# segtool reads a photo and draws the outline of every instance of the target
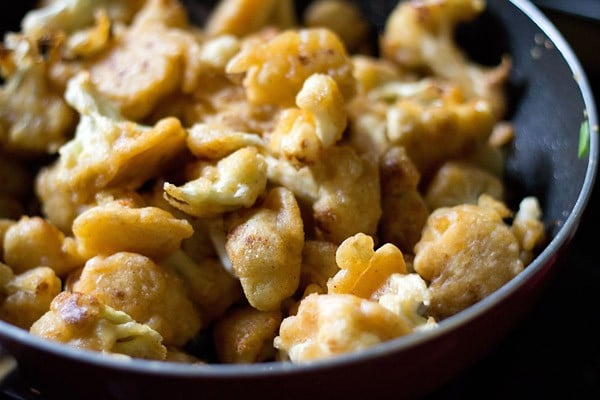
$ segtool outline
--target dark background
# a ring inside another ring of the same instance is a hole
[[[600,258],[598,233],[600,194],[598,179],[595,188],[569,253],[532,312],[486,357],[450,383],[431,395],[429,399],[482,398],[488,399],[523,398],[547,398],[600,399]],[[578,57],[593,88],[596,105],[600,103],[600,0],[540,0],[534,1],[565,37]]]

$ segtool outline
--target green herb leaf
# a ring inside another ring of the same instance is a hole
[[[581,158],[589,151],[590,139],[590,134],[589,121],[587,120],[583,121],[580,127],[579,136],[578,157]]]

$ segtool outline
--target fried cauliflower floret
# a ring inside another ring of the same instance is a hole
[[[485,10],[486,4],[485,0],[413,0],[399,3],[388,17],[380,42],[383,57],[393,60],[401,65],[416,69],[426,69],[436,76],[457,83],[470,99],[476,98],[486,101],[493,111],[495,116],[499,118],[505,113],[506,103],[503,88],[509,74],[511,63],[509,57],[505,56],[499,66],[491,68],[479,65],[468,59],[458,46],[454,38],[454,30],[457,25],[474,19]]]
[[[205,25],[205,29],[208,35],[212,36],[226,34],[231,34],[239,37],[243,37],[259,31],[264,28],[273,27],[281,29],[285,29],[293,27],[296,23],[294,4],[293,0],[223,0],[218,2],[217,6],[211,13]]]
[[[157,264],[148,257],[128,252],[120,252],[107,257],[97,256],[87,261],[78,279],[72,286],[73,291],[89,294],[98,299],[101,303],[128,314],[133,319],[157,331],[163,338],[165,345],[181,346],[193,337],[201,327],[201,316],[188,296],[184,282],[172,271]]]
[[[275,104],[284,107],[294,107],[296,96],[301,89],[306,79],[317,72],[329,75],[337,84],[344,98],[349,99],[354,93],[354,79],[352,75],[352,64],[343,44],[333,32],[323,28],[313,28],[310,29],[289,30],[281,33],[263,43],[245,47],[227,64],[226,72],[233,74],[245,74],[243,81],[249,103],[255,104]]]
[[[303,249],[302,255],[301,278],[299,289],[303,291],[309,290],[324,294],[327,293],[327,283],[340,269],[336,262],[336,253],[338,246],[329,242],[313,240],[306,240]]]
[[[333,146],[324,152],[319,162],[311,169],[318,184],[318,197],[313,205],[313,216],[316,226],[318,238],[338,244],[356,233],[361,232],[375,237],[378,223],[382,213],[380,202],[381,197],[379,175],[377,162],[368,156],[359,156],[351,146]]]
[[[31,334],[42,338],[67,344],[78,348],[106,353],[113,353],[126,355],[130,357],[157,360],[164,360],[166,356],[166,349],[162,342],[162,338],[160,334],[148,326],[137,322],[124,312],[116,310],[102,303],[93,296],[81,293],[64,291],[55,297],[50,306],[50,310],[32,325],[30,329]]]
[[[283,187],[276,187],[269,192],[262,203],[250,209],[237,211],[226,217],[227,237],[226,250],[236,275],[239,279],[250,305],[261,311],[269,311],[278,310],[282,302],[294,294],[299,285],[304,237],[303,222],[297,202],[292,192]]]
[[[411,160],[426,178],[448,159],[463,157],[481,146],[485,145],[493,129],[496,119],[488,103],[480,99],[467,100],[459,87],[430,78],[424,78],[417,81],[391,81],[373,89],[366,96],[358,97],[349,107],[349,115],[351,130],[351,141],[356,148],[364,148],[381,155],[392,146],[404,146]]]
[[[183,251],[177,251],[162,262],[163,266],[171,268],[182,278],[188,288],[189,296],[200,309],[202,313],[204,323],[208,323],[222,316],[227,309],[235,303],[243,299],[243,293],[239,281],[226,270],[217,258],[211,257],[207,257],[200,261],[195,261]]]
[[[503,218],[508,216],[501,211],[506,210],[503,204],[483,194],[478,205],[464,204],[453,207],[439,208],[431,214],[424,229],[422,238],[415,246],[414,269],[428,282],[431,295],[430,314],[439,320],[455,314],[491,294],[522,271],[524,266],[520,258],[520,243],[509,226],[504,223]]]
[[[270,136],[270,147],[273,153],[282,155],[287,158],[294,160],[299,160],[304,163],[312,163],[319,158],[321,149],[330,147],[340,140],[347,124],[344,98],[340,92],[336,83],[331,77],[325,74],[312,74],[304,83],[296,98],[296,104],[298,108],[291,108],[283,111],[275,130]]]
[[[532,196],[522,198],[519,208],[512,222],[512,231],[519,241],[522,251],[522,259],[525,266],[532,261],[534,255],[533,253],[538,247],[546,241],[546,232],[544,224],[541,219],[542,215],[542,211],[538,199]]]
[[[425,200],[429,208],[432,210],[443,207],[450,207],[466,203],[476,205],[481,194],[486,194],[500,201],[504,199],[504,187],[502,181],[491,173],[483,169],[465,162],[457,161],[448,161],[437,171],[427,188],[425,195]]]
[[[192,216],[201,217],[212,217],[220,214],[238,209],[251,207],[265,190],[267,182],[266,167],[263,156],[259,153],[256,147],[244,147],[227,156],[216,163],[203,163],[198,178],[191,180],[179,187],[166,181],[164,185],[165,197],[170,204]]]
[[[67,189],[73,193],[72,198],[90,200],[99,190],[118,187],[136,189],[149,179],[158,175],[185,147],[186,133],[177,119],[169,118],[160,121],[153,127],[148,127],[123,119],[116,108],[98,93],[88,74],[83,73],[70,80],[65,95],[69,103],[79,111],[81,115],[75,138],[60,148],[58,161],[48,168],[57,170],[53,175],[59,191]]]
[[[311,165],[303,164],[299,164],[287,159],[278,157],[268,154],[264,157],[267,165],[267,172],[268,182],[287,187],[295,194],[298,199],[312,202],[318,198],[318,183],[314,177]]]
[[[216,322],[213,333],[216,353],[220,362],[225,363],[247,364],[267,361],[274,358],[275,352],[273,341],[278,332],[282,317],[280,310],[268,311],[260,311],[248,306],[241,306],[230,311]]]
[[[314,28],[319,27],[330,29],[338,35],[348,50],[352,52],[359,49],[359,47],[365,43],[369,33],[370,27],[367,21],[361,13],[360,9],[355,3],[339,0],[319,0],[310,2],[303,15],[303,21],[305,26]]]
[[[104,204],[100,204],[85,211],[74,220],[72,228],[79,254],[87,258],[99,255],[107,256],[122,251],[141,254],[152,258],[159,259],[168,255],[179,249],[183,240],[192,236],[193,228],[187,220],[177,218],[167,211],[156,207],[146,207],[138,208],[130,206],[126,202],[117,200]]]
[[[190,93],[196,89],[203,66],[201,59],[201,46],[196,36],[184,29],[169,26],[170,20],[165,22],[154,16],[161,12],[152,12],[153,17],[148,17],[149,12],[142,10],[136,17],[130,28],[115,39],[115,44],[93,60],[88,69],[93,82],[100,92],[117,105],[123,116],[134,121],[140,121],[147,117],[162,98],[176,91]],[[177,2],[149,1],[147,7],[167,7],[166,13],[170,12],[169,7],[184,7]]]
[[[258,148],[263,146],[263,140],[258,134],[236,131],[231,129],[226,126],[215,123],[196,123],[188,130],[187,145],[192,154],[201,159],[216,160],[223,158],[245,147],[254,147]]]
[[[67,34],[75,32],[91,26],[94,22],[95,14],[97,10],[101,9],[105,11],[110,19],[119,22],[128,23],[146,0],[102,0],[98,1],[82,0],[49,0],[43,2],[43,6],[29,11],[23,18],[21,22],[21,28],[24,33],[35,38],[50,34],[59,32]]]
[[[296,166],[288,160],[266,157],[268,180],[274,184],[282,185],[291,190],[298,199],[312,208],[311,224],[307,226],[307,233],[310,237],[338,244],[348,237],[360,232],[375,236],[379,220],[382,212],[380,202],[381,195],[378,166],[376,160],[367,154],[360,156],[353,147],[345,145],[337,145],[324,150],[319,160],[312,165]],[[314,221],[314,233],[312,226]]]
[[[69,139],[76,122],[76,113],[63,99],[61,93],[54,91],[48,80],[47,73],[48,64],[45,60],[38,47],[26,37],[18,34],[8,34],[0,48],[0,66],[2,73],[3,82],[0,86],[0,148],[5,148],[12,152],[33,155],[53,154]]]
[[[412,328],[404,319],[376,302],[371,301],[347,294],[309,294],[300,304],[297,315],[285,318],[281,324],[279,334],[274,341],[274,345],[280,352],[283,359],[289,358],[293,362],[297,363],[326,358],[345,353],[365,349],[385,341],[393,339],[411,332]]]
[[[341,243],[336,252],[336,262],[340,269],[327,283],[328,294],[351,294],[368,300],[378,288],[394,273],[406,273],[406,267],[402,253],[397,247],[388,243],[375,250],[373,238],[362,233],[358,233]]]
[[[405,319],[416,329],[432,328],[436,323],[434,319],[424,317],[423,315],[426,311],[431,299],[431,294],[424,279],[416,273],[393,273],[378,289],[371,297],[372,300],[376,300],[381,305]]]
[[[382,202],[382,216],[379,223],[378,232],[381,241],[385,243],[391,243],[395,245],[403,252],[412,253],[414,246],[421,236],[421,232],[429,213],[429,209],[419,190],[421,175],[403,147],[393,146],[380,158],[380,167]]]
[[[50,309],[50,304],[54,297],[60,293],[62,289],[62,283],[53,270],[47,267],[36,267],[16,275],[14,275],[11,269],[7,265],[0,263],[0,319],[1,319],[21,328],[28,330],[31,325]]]
[[[56,227],[51,223],[38,216],[22,216],[17,222],[9,227],[5,233],[3,242],[4,260],[17,274],[41,266],[50,267],[57,275],[62,277],[83,264],[85,260],[79,255],[75,241],[71,237],[67,237]]]

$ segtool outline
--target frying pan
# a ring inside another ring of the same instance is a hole
[[[524,271],[503,287],[475,305],[439,323],[438,328],[383,343],[366,350],[304,365],[274,362],[251,365],[188,365],[138,360],[120,360],[38,339],[15,327],[0,321],[0,345],[16,359],[22,376],[48,398],[103,399],[230,398],[281,398],[387,396],[398,398],[420,397],[432,392],[483,357],[532,309],[566,254],[586,208],[594,185],[598,160],[598,122],[595,103],[585,74],[570,46],[552,24],[531,2],[524,0],[489,0],[486,11],[480,18],[460,28],[456,35],[466,52],[478,62],[494,64],[503,53],[509,53],[513,61],[508,90],[510,101],[508,118],[513,122],[517,133],[506,162],[506,179],[514,200],[531,194],[540,200],[551,241]],[[395,1],[366,1],[358,3],[376,28],[380,30]],[[582,157],[578,153],[580,127],[585,119],[592,129],[588,151]],[[187,2],[192,18],[200,18],[212,2]],[[1,23],[3,30],[18,29],[19,13]]]

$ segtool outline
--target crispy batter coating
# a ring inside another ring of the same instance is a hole
[[[200,55],[201,47],[196,37],[191,33],[177,27],[171,27],[172,20],[163,21],[159,18],[162,12],[169,15],[169,7],[183,8],[177,1],[151,1],[145,6],[149,8],[159,7],[159,10],[143,10],[137,15],[130,28],[117,38],[114,45],[105,51],[91,63],[89,70],[92,81],[101,93],[116,104],[124,117],[136,121],[140,121],[147,116],[163,97],[178,90],[188,93],[195,90],[202,67]],[[164,6],[168,9],[160,11]]]
[[[162,339],[160,334],[146,325],[137,322],[124,312],[116,310],[100,302],[93,296],[81,293],[65,291],[56,296],[50,306],[50,310],[31,326],[30,333],[41,338],[65,343],[78,348],[103,352],[111,354],[115,353],[137,358],[164,360],[166,356],[166,348],[162,343]]]
[[[69,103],[79,110],[81,116],[75,138],[60,148],[60,157],[50,168],[57,171],[49,176],[55,179],[55,184],[60,191],[66,188],[73,193],[72,198],[89,200],[99,191],[106,188],[123,187],[136,189],[152,177],[157,176],[175,156],[179,155],[185,146],[186,133],[177,119],[169,118],[160,121],[153,127],[147,127],[122,119],[117,109],[102,97],[90,79],[89,74],[82,73],[70,81],[65,95]]]
[[[461,204],[477,204],[480,194],[486,194],[500,201],[504,200],[504,186],[501,180],[491,173],[481,168],[464,162],[456,161],[448,161],[437,171],[427,188],[425,195],[425,200],[429,208],[432,210],[442,207],[450,207]]]
[[[491,68],[478,65],[467,58],[456,44],[454,37],[454,29],[458,24],[472,20],[485,10],[486,4],[485,0],[413,0],[400,2],[387,18],[384,32],[380,40],[382,56],[410,68],[430,70],[432,74],[457,83],[470,99],[477,98],[486,101],[493,111],[496,117],[500,118],[505,114],[506,102],[503,90],[511,65],[510,58],[506,55],[499,65]]]
[[[227,156],[245,147],[262,147],[263,143],[262,138],[256,134],[245,132],[235,131],[223,125],[212,123],[196,123],[188,130],[187,145],[191,152],[197,157],[202,159],[217,160]]]
[[[141,6],[146,0],[101,0],[92,2],[84,0],[48,0],[41,2],[41,6],[32,10],[28,11],[21,22],[22,31],[29,36],[37,38],[59,32],[67,34],[84,29],[90,26],[94,23],[94,18],[98,9],[102,8],[111,20],[127,23],[132,19],[134,14],[139,10]]]
[[[246,297],[251,305],[260,311],[271,311],[279,309],[283,301],[294,294],[299,285],[304,238],[303,223],[298,205],[292,192],[283,187],[276,187],[269,192],[262,203],[248,210],[241,210],[226,217],[227,235],[226,250],[236,275],[240,280]]]
[[[523,270],[524,266],[520,258],[520,245],[510,227],[504,223],[502,214],[497,211],[496,201],[489,197],[478,205],[466,204],[444,208],[439,208],[431,214],[424,229],[423,237],[415,246],[414,268],[429,284],[431,295],[430,313],[438,320],[455,314],[482,299],[499,288]]]
[[[256,148],[251,146],[242,148],[220,160],[215,165],[208,163],[202,165],[198,178],[189,181],[181,186],[177,186],[168,182],[164,184],[165,197],[170,204],[192,216],[201,217],[213,217],[223,213],[238,209],[251,207],[265,190],[267,182],[266,167],[263,157]]]
[[[341,144],[323,150],[320,159],[313,165],[296,166],[288,160],[267,157],[267,174],[270,181],[277,185],[283,185],[292,191],[296,197],[311,208],[311,218],[305,217],[305,229],[309,237],[338,244],[348,237],[360,232],[376,237],[377,226],[382,213],[380,201],[381,197],[378,165],[373,157],[367,154],[360,156],[353,147]]]
[[[58,276],[64,276],[84,263],[85,259],[81,257],[77,250],[77,246],[72,237],[67,237],[56,227],[51,223],[38,216],[22,216],[16,223],[11,225],[5,232],[3,245],[5,262],[18,274],[31,269],[42,266],[50,267]]]
[[[241,37],[249,35],[268,27],[276,27],[280,29],[285,29],[293,27],[296,23],[294,4],[293,0],[224,0],[219,2],[207,20],[205,29],[208,35],[215,36],[213,35],[231,34]]]
[[[53,270],[47,267],[37,267],[23,272],[15,276],[11,269],[7,265],[0,263],[0,319],[1,319],[21,328],[28,330],[32,324],[50,309],[50,304],[54,297],[58,295],[62,289],[62,283]]]
[[[62,97],[62,93],[55,91],[49,83],[46,75],[47,69],[47,64],[37,46],[25,36],[17,34],[8,34],[0,48],[0,74],[4,80],[0,88],[0,148],[5,148],[18,154],[33,155],[54,154],[70,137],[78,116]]]
[[[351,143],[357,148],[363,148],[376,154],[383,154],[392,146],[404,146],[410,158],[423,176],[427,177],[448,159],[464,157],[486,143],[497,120],[487,102],[479,98],[467,99],[460,88],[451,83],[445,83],[430,77],[418,80],[403,80],[389,81],[373,89],[365,96],[357,97],[349,107],[349,115],[351,130]]]
[[[343,43],[333,32],[323,28],[306,28],[286,31],[279,34],[263,43],[243,48],[229,63],[226,69],[227,73],[236,74],[245,73],[243,84],[246,89],[248,101],[254,104],[275,104],[285,107],[290,107],[294,105],[296,96],[307,78],[316,73],[328,74],[337,84],[344,98],[349,99],[354,93],[354,79],[352,75],[352,64]]]
[[[73,291],[89,294],[98,299],[101,303],[128,314],[133,319],[157,331],[162,337],[165,345],[181,346],[193,337],[201,327],[201,316],[188,296],[185,284],[174,272],[153,262],[150,258],[133,253],[121,252],[107,257],[97,256],[87,261],[78,280],[72,286]]]
[[[310,164],[315,162],[320,156],[320,149],[330,147],[340,140],[347,125],[347,120],[344,100],[335,81],[327,74],[312,74],[304,83],[296,98],[296,104],[299,108],[291,108],[283,111],[274,132],[269,136],[269,147],[274,154],[281,154],[286,158],[296,162]]]
[[[342,145],[331,147],[325,151],[319,163],[313,167],[313,174],[319,183],[318,199],[313,203],[313,216],[317,229],[318,238],[338,244],[347,238],[359,232],[372,236],[376,235],[377,226],[382,213],[380,202],[380,183],[377,163],[371,157],[358,155],[352,147]]]
[[[353,52],[360,49],[360,47],[366,45],[366,41],[370,32],[370,28],[369,24],[361,12],[360,8],[354,3],[341,0],[318,0],[310,2],[303,15],[303,21],[305,26],[314,28],[319,27],[330,29],[339,36],[348,51]]]
[[[421,177],[419,171],[408,156],[404,147],[395,146],[391,148],[381,157],[380,164],[382,203],[382,214],[378,228],[378,233],[382,242],[395,244],[402,252],[412,253],[414,246],[419,239],[429,213],[429,209],[419,190],[419,185]]]
[[[512,222],[512,231],[519,241],[522,251],[521,257],[525,266],[532,261],[534,255],[534,251],[546,242],[547,236],[546,229],[542,220],[541,221],[542,213],[541,207],[537,198],[532,196],[528,196],[521,200],[518,210]]]
[[[183,251],[178,251],[170,256],[162,262],[162,265],[172,268],[182,278],[189,290],[189,296],[202,311],[203,322],[206,324],[211,322],[218,318],[222,317],[226,310],[235,303],[244,299],[244,295],[239,281],[227,271],[217,258],[209,257],[204,258],[200,261],[196,262]]]
[[[362,233],[358,233],[342,242],[336,252],[336,262],[340,269],[327,283],[328,293],[333,294],[351,294],[362,298],[369,299],[393,273],[406,273],[406,267],[402,253],[397,247],[388,243],[375,250],[373,238]]]
[[[319,293],[327,293],[327,281],[334,276],[340,269],[336,262],[336,253],[338,246],[330,242],[313,240],[306,240],[303,249],[302,255],[301,278],[299,289],[304,292],[309,288],[310,291],[316,291]]]
[[[98,255],[108,256],[115,253],[123,251],[136,253],[157,259],[167,256],[180,248],[182,240],[191,237],[193,233],[193,228],[187,220],[177,218],[167,211],[156,207],[145,207],[139,208],[133,207],[124,201],[115,200],[107,203],[98,205],[87,210],[78,216],[74,221],[72,226],[73,234],[76,240],[79,253],[88,259]]]
[[[300,304],[297,315],[288,317],[282,321],[279,334],[274,341],[274,345],[280,351],[282,359],[289,359],[293,362],[299,363],[317,359],[330,357],[344,353],[368,348],[385,341],[410,333],[412,328],[405,320],[378,303],[347,294],[309,294]]]
[[[376,300],[380,304],[406,320],[411,325],[416,329],[430,328],[436,325],[435,319],[424,317],[431,300],[431,294],[424,279],[418,273],[392,273],[384,283],[372,296],[372,300]]]
[[[231,363],[246,364],[266,361],[274,358],[275,352],[273,341],[278,332],[282,317],[281,311],[261,311],[249,306],[242,306],[229,311],[223,318],[219,319],[215,325],[213,333],[215,348],[219,361],[223,363]]]

